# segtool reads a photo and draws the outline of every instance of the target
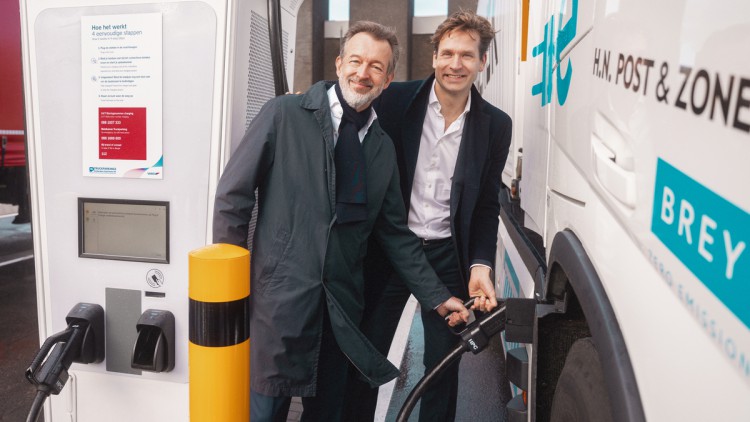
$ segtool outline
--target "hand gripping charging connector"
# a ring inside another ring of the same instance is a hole
[[[104,310],[100,305],[87,303],[79,303],[67,314],[66,321],[68,325],[66,329],[47,338],[35,356],[25,374],[27,379],[37,387],[37,394],[27,417],[27,422],[36,420],[46,397],[52,394],[58,395],[69,378],[68,370],[73,362],[85,364],[103,362],[105,352],[104,339]]]

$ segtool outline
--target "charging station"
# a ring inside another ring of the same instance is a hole
[[[274,93],[274,75],[293,75],[293,51],[297,12],[302,1],[228,0],[182,1],[21,0],[22,40],[29,163],[40,336],[40,344],[56,333],[64,332],[76,310],[98,305],[104,310],[104,345],[103,360],[72,364],[61,394],[50,396],[45,407],[45,421],[189,421],[188,344],[188,252],[211,243],[211,214],[215,187],[224,164],[258,110]],[[281,74],[273,58],[287,66]],[[278,46],[275,57],[271,51],[275,41]]]

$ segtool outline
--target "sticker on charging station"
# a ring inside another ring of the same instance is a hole
[[[163,286],[164,282],[164,275],[160,270],[156,269],[152,269],[147,272],[146,279],[149,286],[153,288],[159,288]]]
[[[146,108],[99,108],[99,159],[145,160],[147,156],[146,145]]]
[[[750,307],[747,303],[750,293],[750,255],[746,245],[750,240],[750,214],[704,186],[660,158],[657,165],[654,204],[651,230],[661,241],[725,306],[731,310],[744,325],[750,328]]]

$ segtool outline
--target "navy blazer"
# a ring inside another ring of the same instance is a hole
[[[452,235],[457,249],[463,280],[467,284],[470,265],[478,263],[485,264],[494,270],[500,205],[499,200],[499,191],[502,184],[501,175],[509,152],[512,130],[512,122],[509,116],[483,99],[476,88],[472,85],[471,106],[464,125],[457,161],[452,179],[450,204],[451,208],[450,222]],[[434,74],[425,80],[392,83],[374,103],[380,125],[392,139],[395,144],[400,175],[403,199],[408,211],[419,149],[420,139],[434,77]]]

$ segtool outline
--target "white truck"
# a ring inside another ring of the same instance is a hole
[[[682,0],[576,0],[512,1],[479,0],[478,13],[490,18],[498,31],[488,59],[488,68],[477,83],[484,97],[511,115],[514,122],[513,145],[502,177],[505,185],[498,244],[496,287],[500,295],[537,299],[532,340],[524,344],[505,342],[509,380],[516,395],[508,406],[509,420],[552,421],[749,421],[750,415],[750,193],[747,187],[750,175],[750,55],[746,54],[750,30],[750,2],[731,0],[718,3]]]

